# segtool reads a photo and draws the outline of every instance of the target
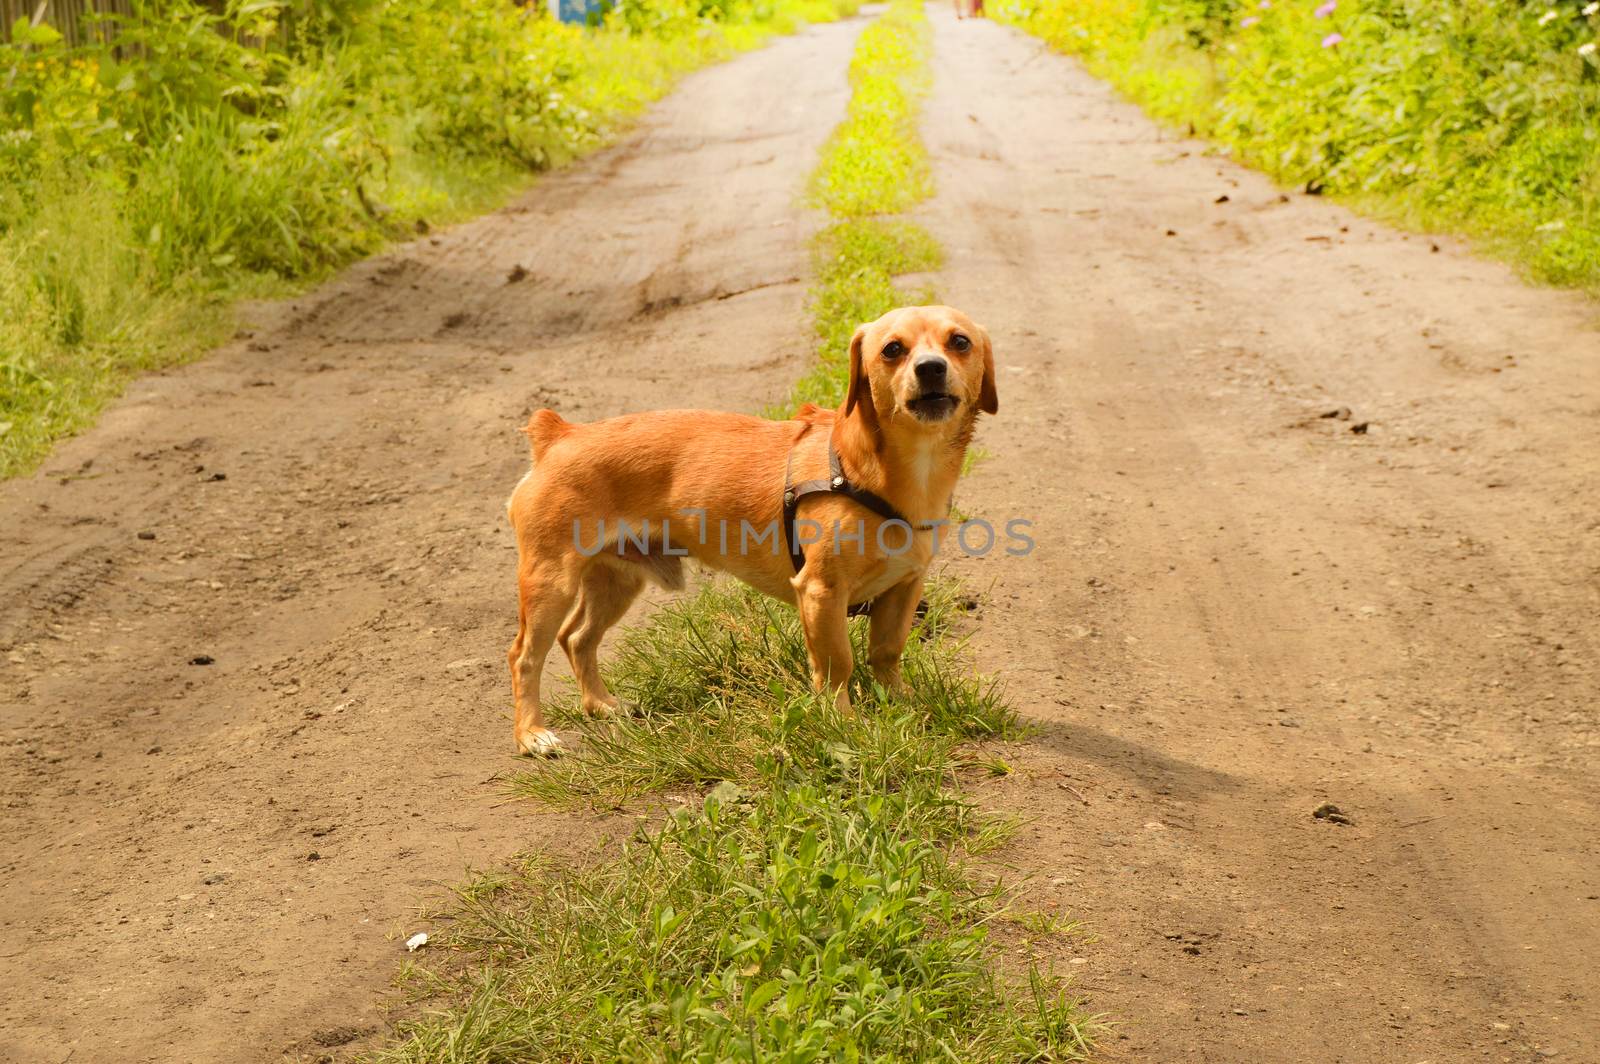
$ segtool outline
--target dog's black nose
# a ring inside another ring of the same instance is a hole
[[[914,363],[914,370],[917,380],[925,387],[942,385],[946,379],[947,373],[947,361],[940,357],[935,356],[920,359]]]

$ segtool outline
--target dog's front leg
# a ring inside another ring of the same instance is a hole
[[[839,589],[819,579],[806,579],[803,574],[796,580],[797,602],[802,622],[815,690],[834,690],[837,708],[846,715],[852,712],[848,684],[853,668],[853,658],[848,629],[847,596]]]
[[[903,693],[906,688],[901,672],[900,663],[904,648],[915,620],[916,610],[923,588],[923,574],[919,573],[884,592],[872,601],[869,634],[869,661],[877,682],[892,693]]]

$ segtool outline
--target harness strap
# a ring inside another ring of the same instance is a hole
[[[797,574],[805,564],[804,552],[798,541],[797,517],[800,500],[811,495],[824,493],[841,494],[890,521],[899,521],[914,530],[927,531],[937,527],[931,523],[915,524],[904,518],[892,504],[877,494],[850,481],[843,471],[842,463],[830,434],[828,441],[830,477],[792,483],[793,449],[787,457],[783,501],[783,527],[792,564]],[[872,601],[849,605],[848,616],[870,615]]]

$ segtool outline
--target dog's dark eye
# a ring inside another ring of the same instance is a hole
[[[900,341],[896,340],[888,343],[882,350],[882,355],[885,359],[892,360],[897,359],[906,353],[906,348]]]
[[[971,346],[971,340],[964,334],[956,333],[950,338],[949,345],[952,349],[958,352],[965,352],[969,350]]]

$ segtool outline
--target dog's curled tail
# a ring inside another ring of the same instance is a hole
[[[528,437],[533,461],[537,463],[552,444],[567,434],[573,426],[560,417],[555,411],[543,407],[532,414],[526,426],[521,431]]]

